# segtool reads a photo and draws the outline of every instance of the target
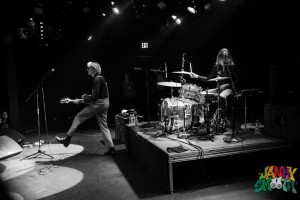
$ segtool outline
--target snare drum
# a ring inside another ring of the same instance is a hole
[[[202,88],[201,87],[194,84],[184,84],[183,86],[182,84],[181,97],[184,98],[199,102],[200,100],[200,95],[199,97],[201,90],[202,92]]]

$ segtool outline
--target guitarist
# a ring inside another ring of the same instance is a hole
[[[88,105],[80,111],[75,117],[70,128],[67,133],[67,138],[61,138],[57,136],[56,139],[59,143],[62,143],[66,148],[69,145],[73,134],[77,129],[80,124],[94,116],[96,116],[101,132],[102,132],[104,141],[108,148],[108,150],[104,155],[116,155],[116,151],[115,151],[111,136],[110,131],[107,124],[107,115],[109,107],[109,96],[107,83],[105,79],[101,75],[101,67],[99,63],[95,62],[87,62],[87,69],[88,73],[93,79],[93,84],[92,93],[89,95],[84,94],[81,99],[75,99],[73,103],[78,104],[83,103]]]

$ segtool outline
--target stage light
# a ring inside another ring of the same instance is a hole
[[[101,15],[105,17],[107,15],[105,13],[101,13],[103,14]]]
[[[89,41],[92,40],[92,36],[89,36],[88,39]]]
[[[34,18],[30,18],[29,22],[28,23],[28,27],[33,30],[34,29],[36,29],[36,24],[33,19]]]
[[[163,9],[167,7],[165,3],[162,1],[160,3],[159,1],[156,5],[161,9]]]
[[[171,16],[174,20],[178,17],[176,15],[174,15]]]
[[[42,3],[37,3],[34,7],[34,13],[38,16],[43,16],[44,12],[43,11],[43,7]]]
[[[120,13],[119,9],[117,7],[113,7],[112,10],[115,14],[119,15]]]
[[[211,4],[209,3],[208,3],[204,5],[204,9],[207,10],[209,10],[211,8]]]
[[[190,13],[195,14],[197,13],[195,8],[191,7],[187,7],[187,9]]]
[[[192,0],[191,3],[190,2],[187,8],[188,11],[193,14],[196,14],[197,12],[196,6],[194,0]]]
[[[180,18],[176,18],[175,20],[176,24],[180,25],[182,22]]]

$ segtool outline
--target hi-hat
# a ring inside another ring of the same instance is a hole
[[[162,86],[173,87],[181,87],[181,83],[173,82],[158,82],[157,84]]]
[[[200,94],[204,94],[205,96],[205,94],[212,95],[217,95],[217,89],[215,88],[213,89],[211,89],[200,92]]]
[[[186,74],[190,75],[191,73],[192,72],[188,72],[181,70],[183,71],[175,71],[171,73],[173,73]]]
[[[215,78],[207,80],[209,81],[216,81],[228,79],[230,77],[217,77]]]

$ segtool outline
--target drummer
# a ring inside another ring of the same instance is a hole
[[[205,82],[211,79],[219,77],[230,77],[230,74],[233,80],[233,82],[237,82],[238,78],[234,64],[234,62],[230,53],[225,47],[218,52],[216,59],[216,62],[211,71],[207,77],[198,75],[194,73],[190,74],[191,78],[196,78],[200,80]],[[232,86],[230,78],[226,78],[228,79],[219,80],[220,88],[221,91],[220,96],[224,98],[225,100],[228,96],[233,95],[233,93]]]

